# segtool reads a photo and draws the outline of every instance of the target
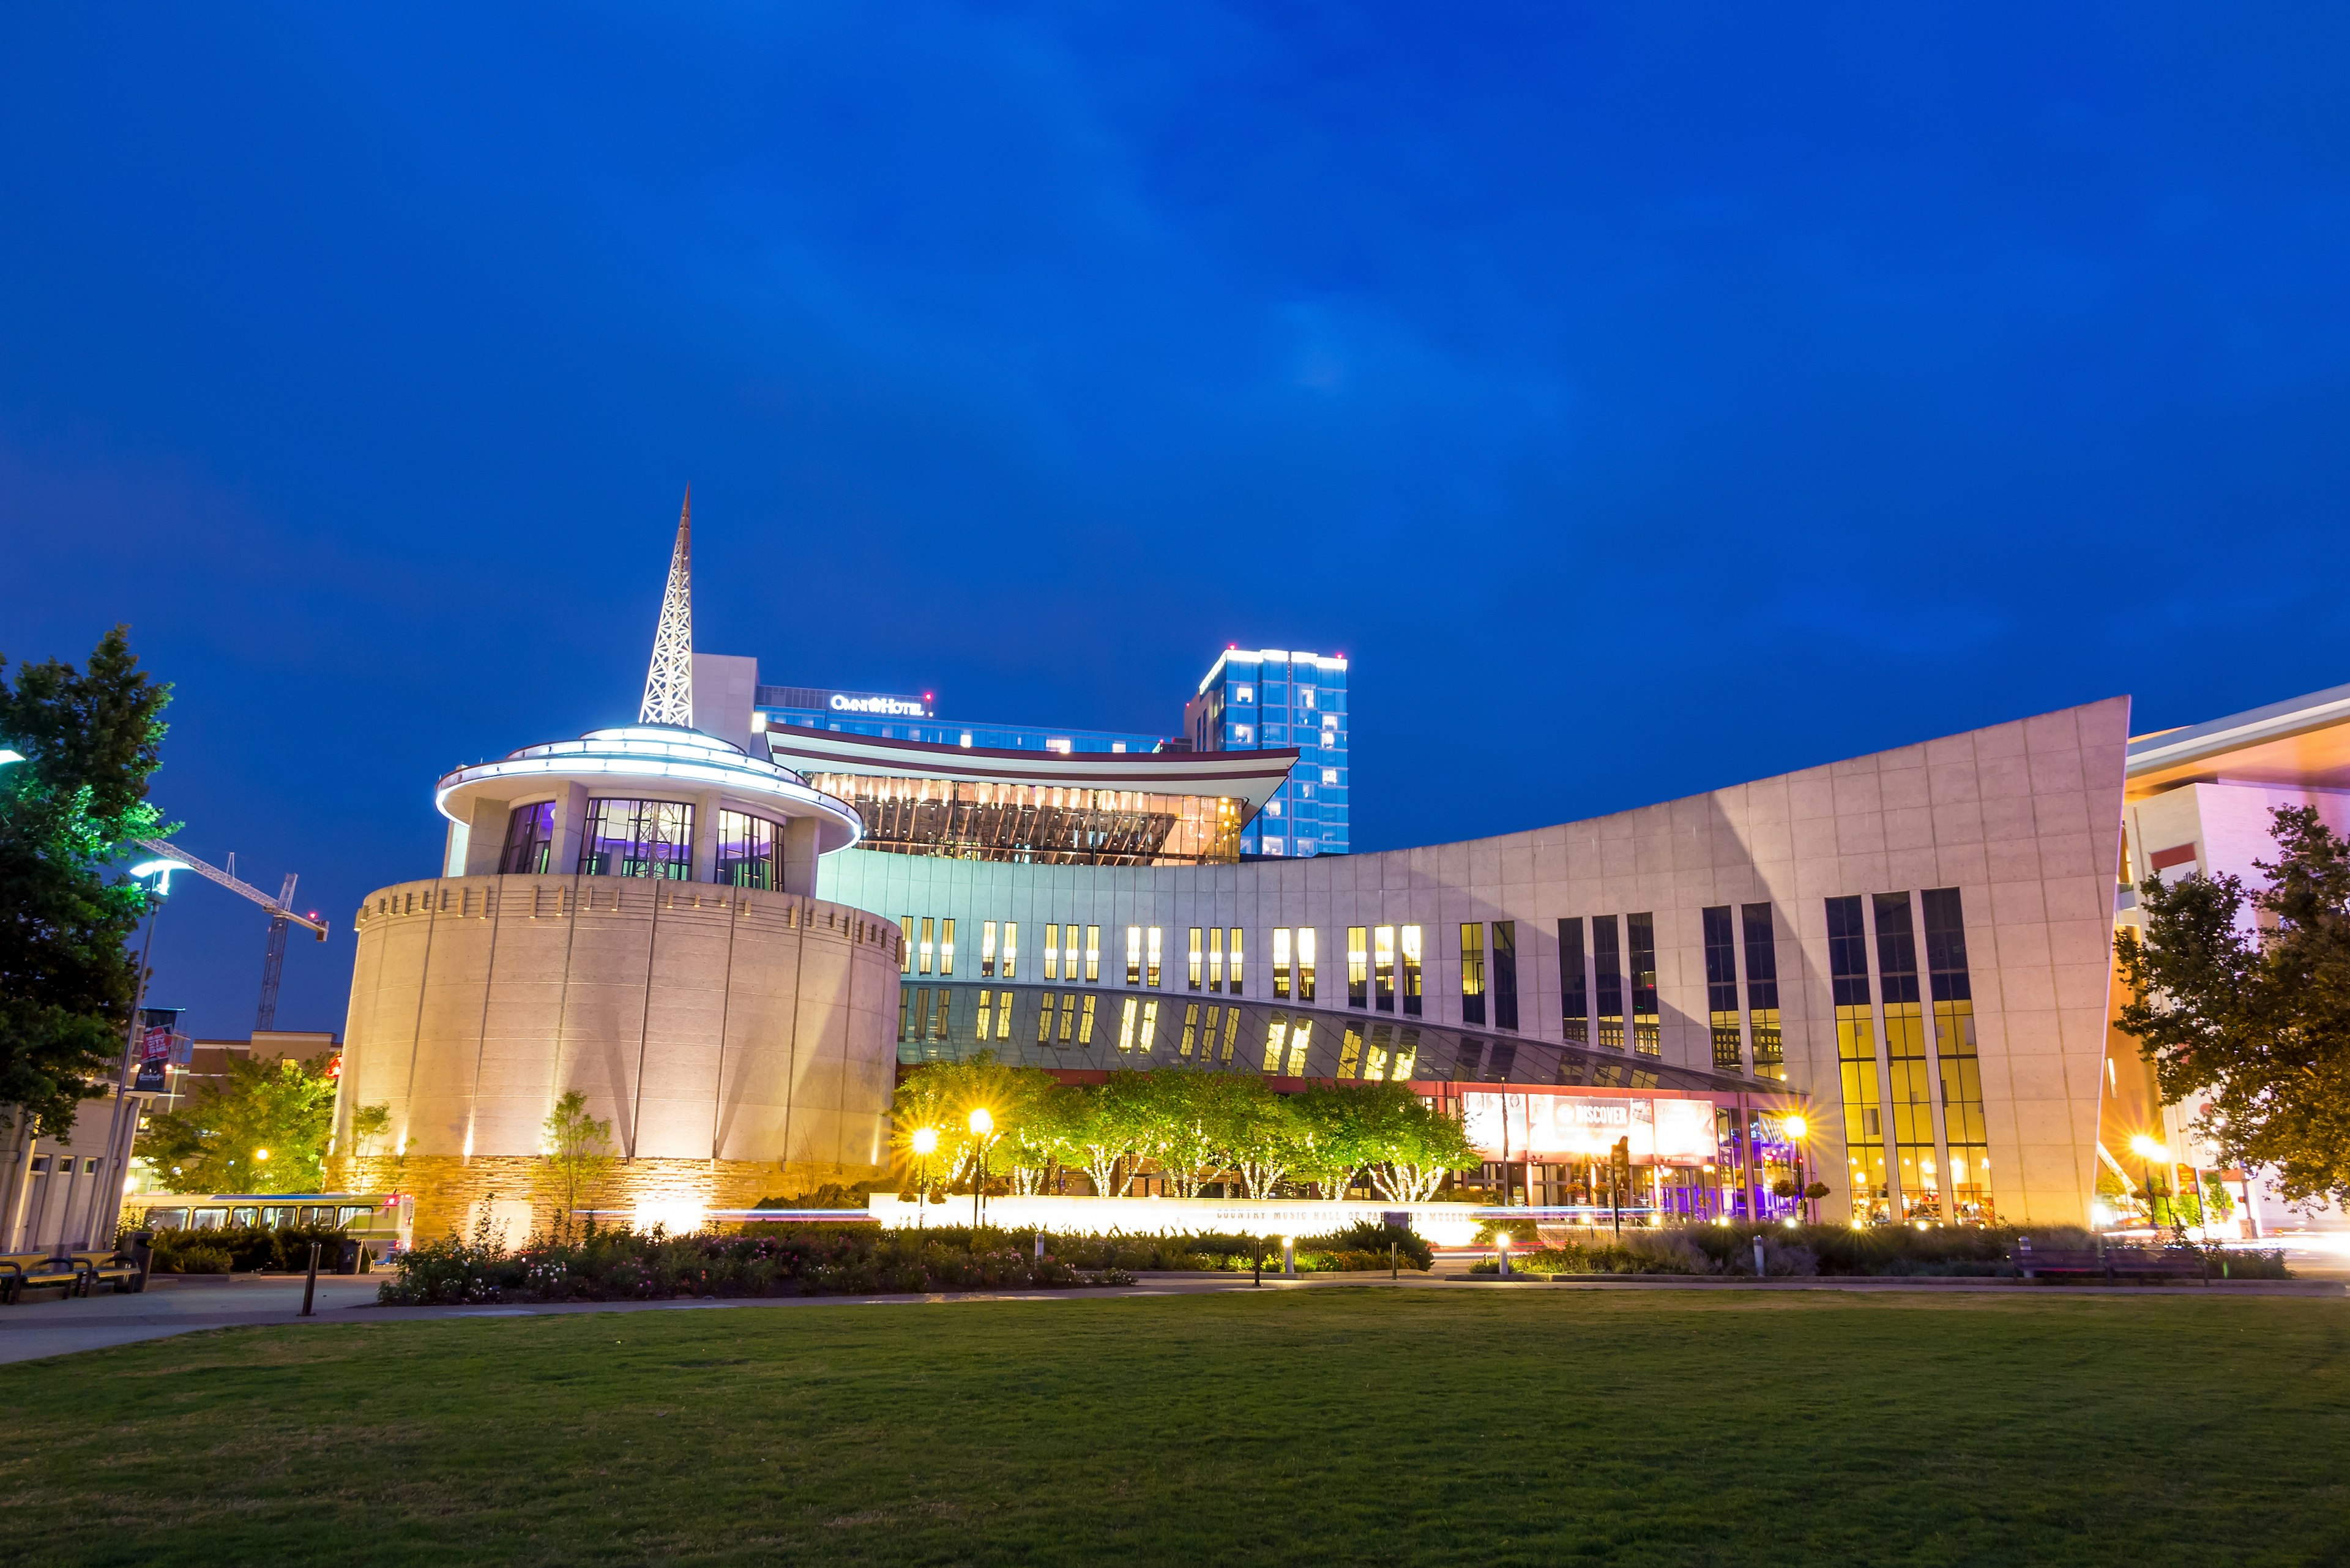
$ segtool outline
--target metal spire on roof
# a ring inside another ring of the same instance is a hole
[[[639,722],[674,724],[691,728],[693,724],[691,584],[691,492],[688,486],[680,522],[639,715]]]

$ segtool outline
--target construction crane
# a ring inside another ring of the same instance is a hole
[[[192,871],[265,908],[271,914],[256,1032],[273,1029],[289,926],[301,925],[321,941],[328,939],[329,924],[312,913],[299,913],[289,905],[297,883],[296,874],[287,874],[276,898],[235,877],[233,868],[224,871],[176,846],[161,840],[136,839],[136,846],[176,866]]]

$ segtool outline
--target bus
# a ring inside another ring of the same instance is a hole
[[[384,1257],[408,1250],[412,1243],[414,1197],[399,1193],[335,1193],[192,1194],[141,1193],[125,1198],[121,1223],[126,1230],[218,1230],[255,1227],[275,1230],[292,1227],[338,1229],[369,1245],[374,1256]]]

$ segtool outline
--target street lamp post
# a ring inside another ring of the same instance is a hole
[[[976,1161],[973,1187],[973,1229],[977,1229],[981,1223],[983,1194],[986,1172],[985,1154],[988,1137],[994,1127],[992,1115],[984,1106],[974,1108],[970,1114],[968,1126],[975,1142],[974,1157]]]
[[[1794,1149],[1794,1157],[1798,1210],[1807,1224],[1814,1221],[1806,1194],[1805,1142],[1808,1133],[1808,1119],[1798,1113],[1783,1118],[1783,1127]]]
[[[918,1229],[926,1228],[927,1175],[931,1158],[937,1147],[938,1135],[936,1127],[925,1127],[916,1130],[911,1137],[911,1148],[918,1158],[917,1176],[918,1183]]]

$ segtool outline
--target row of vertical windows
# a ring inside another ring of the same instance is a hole
[[[1401,995],[1401,1011],[1407,1017],[1421,1015],[1422,931],[1418,925],[1347,928],[1347,1006],[1357,1009],[1372,1008],[1384,1012],[1398,1012],[1398,997]]]
[[[1273,995],[1277,999],[1307,1002],[1315,1000],[1316,934],[1312,928],[1276,928],[1272,931]]]
[[[1219,1020],[1222,1015],[1221,1060],[1228,1064],[1233,1060],[1242,1014],[1239,1006],[1225,1007],[1215,1003],[1205,1004],[1204,1025],[1201,1020],[1202,1003],[1188,1002],[1179,1046],[1179,1056],[1192,1059],[1196,1039],[1198,1060],[1205,1063],[1216,1054],[1219,1039]]]
[[[1770,904],[1709,907],[1701,911],[1711,1063],[1717,1070],[1736,1073],[1747,1070],[1750,1051],[1752,1073],[1759,1077],[1784,1078],[1783,1048],[1777,985],[1774,932]],[[1739,957],[1742,946],[1745,970],[1744,1011],[1742,1018]]]
[[[1187,987],[1193,992],[1204,988],[1211,992],[1222,992],[1227,990],[1227,936],[1229,940],[1229,990],[1232,994],[1243,993],[1243,940],[1242,928],[1190,928]]]
[[[691,877],[694,807],[685,803],[597,797],[588,801],[577,869],[580,874],[646,877],[689,881]],[[719,811],[712,878],[715,883],[761,889],[777,888],[775,823],[737,811]],[[552,869],[555,804],[549,800],[512,809],[498,866],[501,874],[544,874]]]
[[[955,950],[955,919],[944,918],[901,916],[901,972],[929,976],[934,972],[945,978],[954,974]],[[987,927],[992,938],[993,925]]]
[[[1336,1075],[1341,1080],[1406,1082],[1411,1078],[1421,1033],[1416,1028],[1380,1023],[1367,1025],[1350,1023],[1346,1026]]]
[[[1631,960],[1632,1040],[1638,1054],[1660,1055],[1661,1038],[1653,913],[1590,917],[1591,985],[1585,984],[1585,921],[1579,918],[1558,921],[1563,1034],[1567,1041],[1620,1050],[1626,1044],[1626,975],[1623,965],[1627,932]],[[1514,965],[1513,961],[1511,1023],[1499,1026],[1514,1027]],[[1711,910],[1708,924],[1709,965],[1713,961]],[[1482,1012],[1468,1022],[1482,1022]]]
[[[1158,988],[1161,982],[1163,929],[1159,927],[1128,926],[1126,937],[1126,983],[1130,986],[1147,983],[1149,987]]]
[[[1492,921],[1492,943],[1489,950],[1483,923],[1463,923],[1459,929],[1462,1022],[1482,1026],[1487,1022],[1488,998],[1490,993],[1493,1026],[1512,1030],[1518,1029],[1515,921]]]

